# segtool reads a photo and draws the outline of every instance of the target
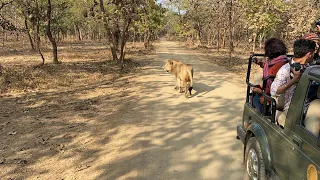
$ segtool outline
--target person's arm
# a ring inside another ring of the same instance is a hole
[[[293,85],[300,79],[302,73],[300,71],[296,71],[294,70],[292,71],[294,75],[293,79],[292,79],[286,83],[282,84],[284,85],[279,86],[276,92],[276,94],[281,94],[283,93]]]
[[[258,58],[260,59],[256,58],[255,63],[256,64],[260,66],[262,69],[264,67],[265,59]]]
[[[252,87],[252,91],[253,91],[258,94],[262,94],[262,89],[261,89],[258,87]]]
[[[281,67],[277,73],[275,78],[271,85],[270,92],[271,96],[275,96],[280,95],[277,92],[279,87],[286,83],[287,83],[287,79],[288,73],[290,73],[286,68],[287,64],[285,64],[285,65]]]

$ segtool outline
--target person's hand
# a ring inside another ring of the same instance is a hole
[[[296,81],[300,79],[298,78],[300,78],[302,74],[300,70],[296,71],[297,70],[293,69],[292,72],[294,75],[293,79]]]
[[[262,90],[260,88],[256,87],[253,87],[251,88],[253,92],[260,94],[262,94]]]
[[[264,60],[259,58],[259,59],[255,57],[253,60],[253,62],[261,67],[265,66],[264,65]]]
[[[257,63],[262,69],[264,66],[264,61],[259,61],[261,62]]]

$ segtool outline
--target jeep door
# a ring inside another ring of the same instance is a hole
[[[271,154],[271,160],[274,170],[279,178],[282,179],[288,179],[288,163],[289,159],[288,154],[288,148],[290,145],[289,137],[280,126],[276,125],[277,124],[270,123],[267,134],[270,146]]]
[[[294,96],[292,102],[296,102],[292,105],[292,109],[296,111],[291,113],[296,113],[296,121],[292,125],[292,132],[290,137],[292,142],[290,145],[291,146],[288,152],[289,160],[288,166],[290,170],[289,171],[289,179],[305,179],[314,178],[319,179],[320,163],[320,148],[317,144],[318,133],[313,133],[305,127],[306,122],[310,117],[310,113],[308,113],[309,107],[312,105],[306,105],[305,101],[306,102],[310,101],[310,95],[312,84],[320,82],[315,79],[309,79],[298,84],[308,88],[301,88],[297,87],[295,94],[299,97]],[[320,109],[315,111],[314,110],[315,114],[311,114],[312,118],[319,117]],[[304,96],[303,94],[309,94]],[[297,103],[301,101],[303,103]],[[298,111],[299,108],[302,111]],[[308,78],[313,78],[309,76]],[[318,85],[317,89],[320,87]],[[319,100],[315,100],[315,102]]]
[[[306,176],[315,176],[316,173],[318,177],[320,166],[319,168],[320,158],[320,150],[318,146],[317,145],[317,140],[316,136],[311,133],[301,125],[297,125],[294,130],[292,134],[292,138],[294,143],[291,144],[291,150],[288,151],[289,161],[288,166],[290,170],[289,171],[289,179],[310,179]]]

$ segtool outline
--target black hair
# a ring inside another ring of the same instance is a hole
[[[295,41],[294,42],[294,48],[293,46],[294,56],[296,58],[300,58],[304,57],[307,53],[315,51],[316,43],[314,41],[306,39],[299,39]]]
[[[270,59],[276,58],[276,57],[287,54],[287,50],[286,46],[283,41],[277,38],[269,38],[265,43],[265,48],[264,46],[265,52],[265,56],[269,58]]]

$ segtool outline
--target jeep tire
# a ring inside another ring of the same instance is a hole
[[[263,159],[263,157],[260,145],[258,141],[257,141],[255,137],[251,137],[248,142],[247,145],[245,152],[245,178],[243,179],[248,180],[266,180],[266,174],[265,167]]]

